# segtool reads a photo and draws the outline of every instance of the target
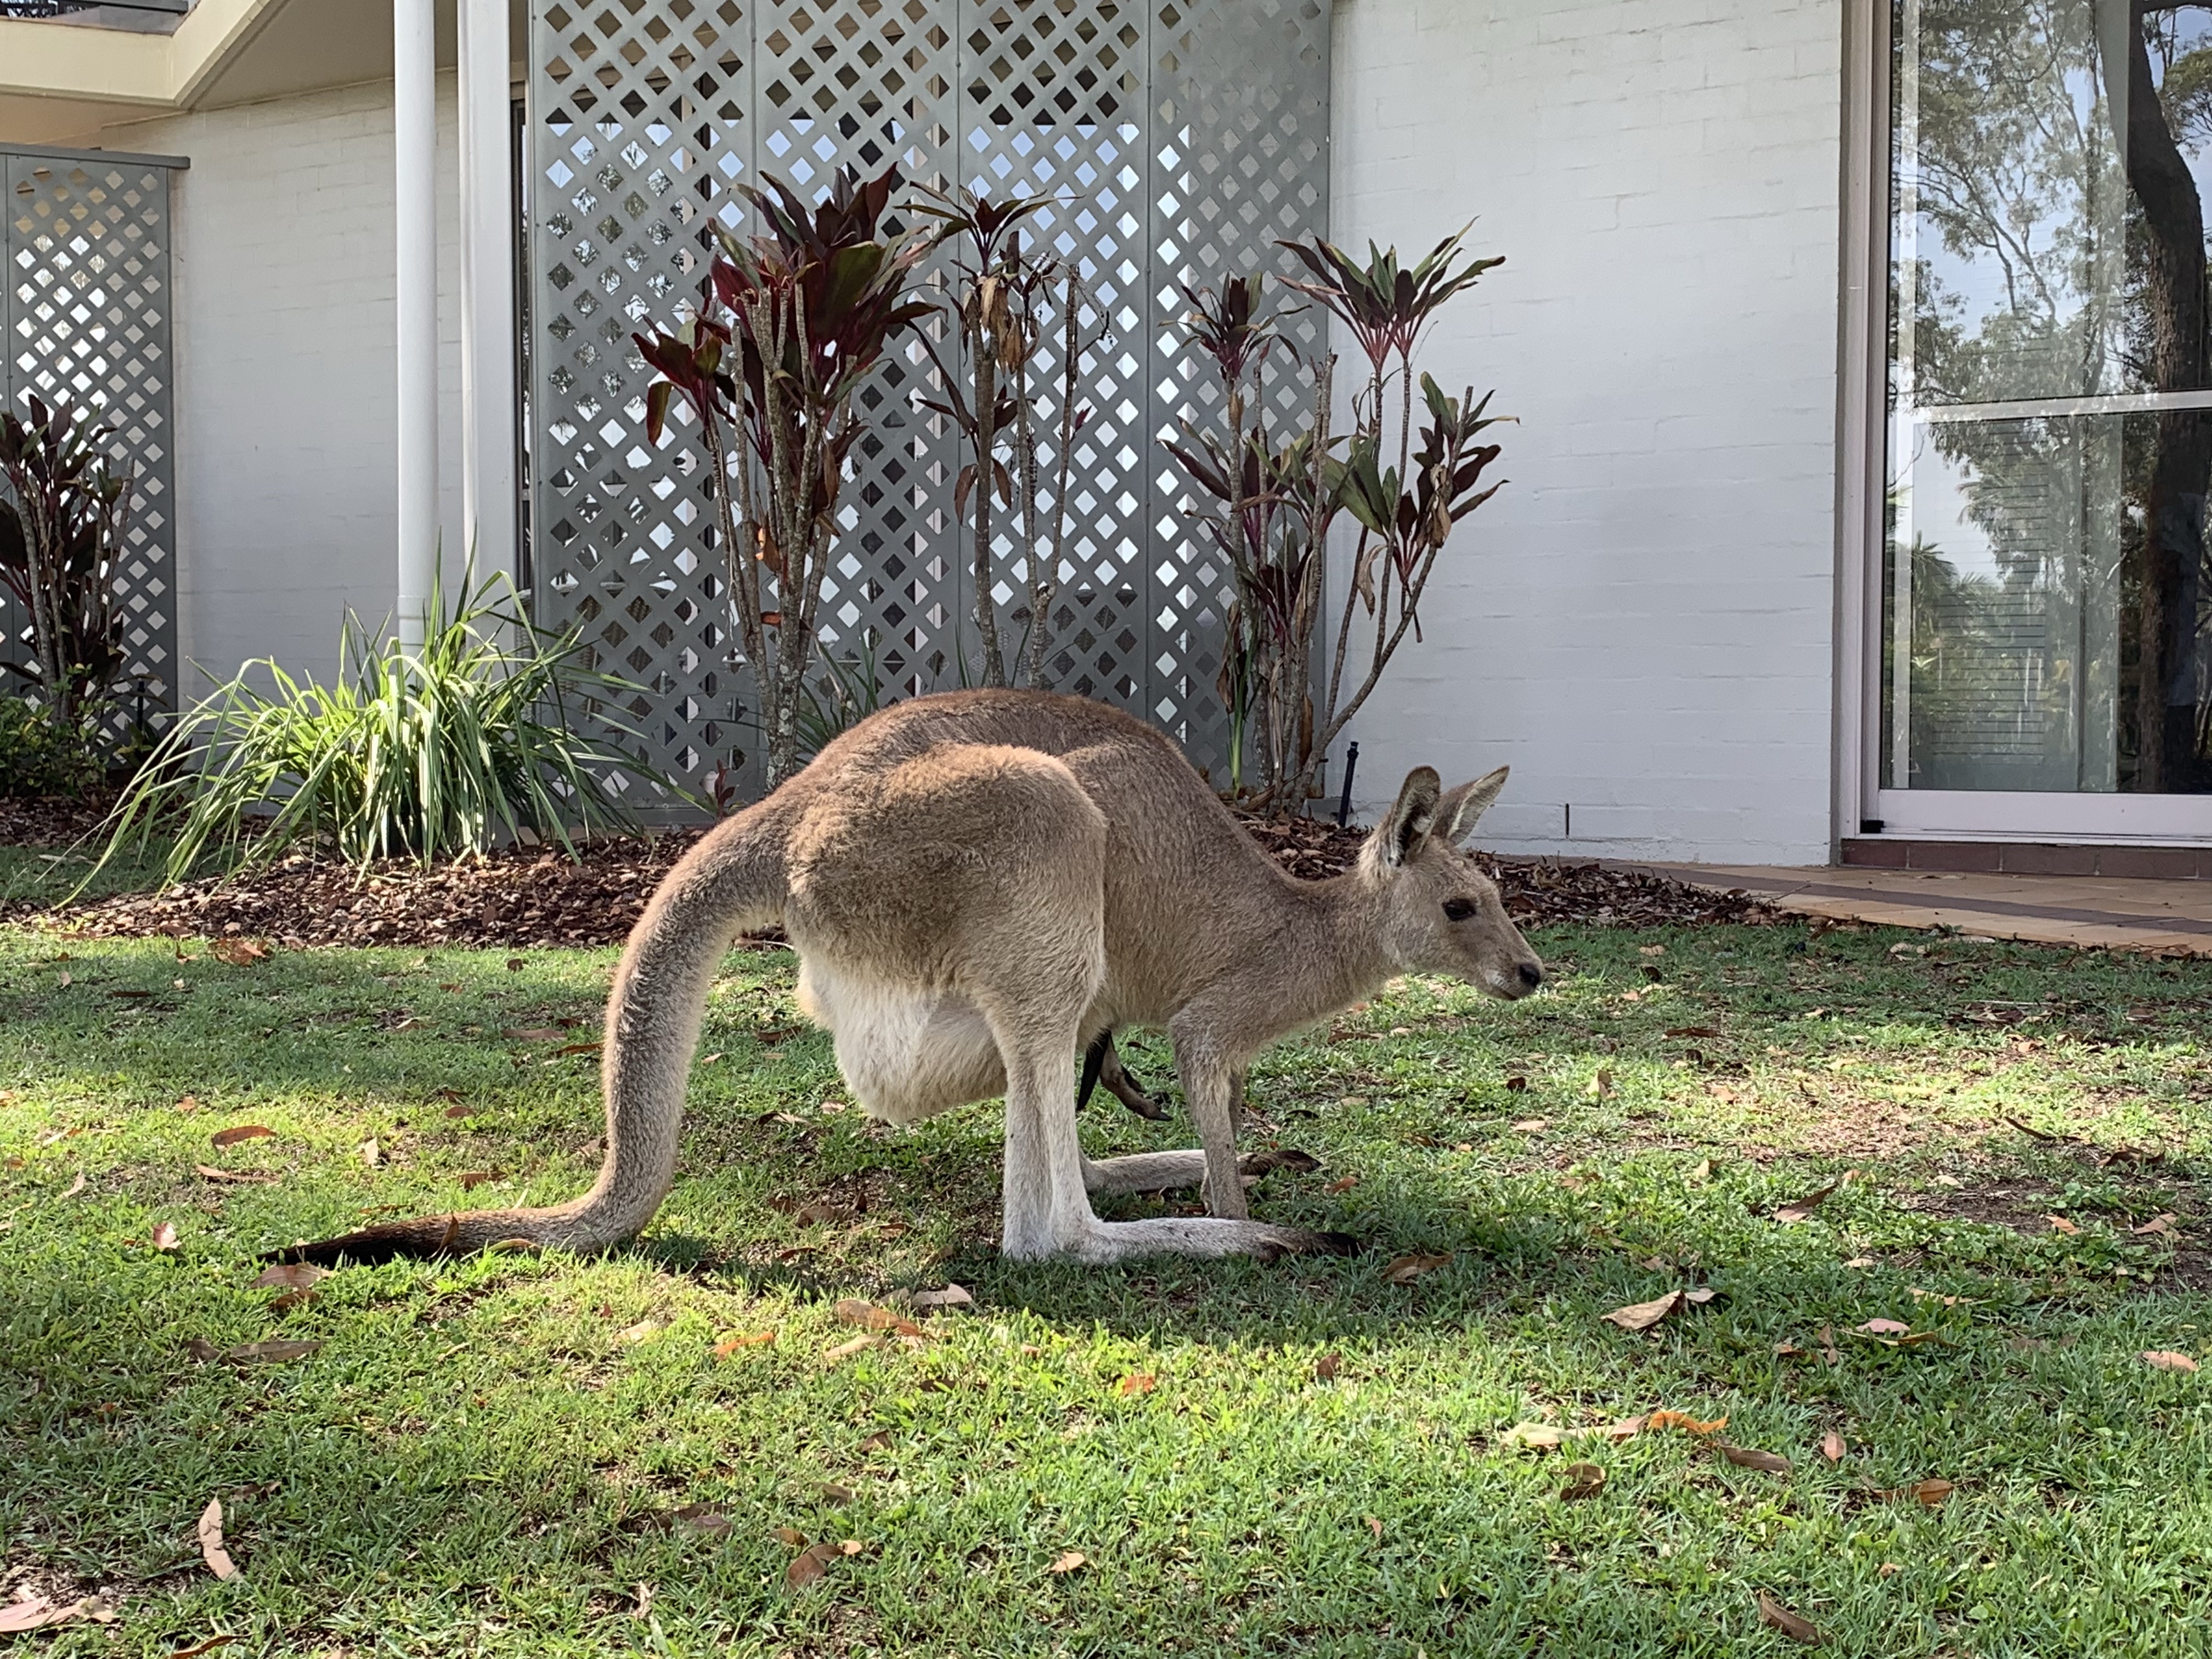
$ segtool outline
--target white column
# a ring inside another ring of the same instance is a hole
[[[516,561],[514,315],[508,0],[458,0],[461,272],[460,304],[463,531],[479,574],[514,572]]]
[[[434,0],[394,0],[395,60],[394,105],[397,229],[398,582],[396,621],[403,641],[420,642],[424,614],[438,561],[437,260]]]

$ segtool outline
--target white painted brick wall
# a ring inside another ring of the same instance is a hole
[[[96,140],[110,147],[189,156],[176,188],[177,499],[179,512],[180,639],[185,655],[214,676],[227,676],[247,658],[273,656],[289,669],[332,675],[343,613],[349,605],[373,628],[389,617],[396,591],[395,267],[392,87],[387,82],[112,128]],[[441,441],[450,469],[458,447],[457,142],[452,76],[440,81]],[[449,470],[441,491],[448,570],[462,552],[458,474]],[[187,692],[205,691],[209,680],[188,676]]]
[[[1334,221],[1337,240],[1358,250],[1371,237],[1414,255],[1472,217],[1471,247],[1509,260],[1447,312],[1424,361],[1449,389],[1497,387],[1507,488],[1462,526],[1424,604],[1426,644],[1406,646],[1354,731],[1363,747],[1356,796],[1374,805],[1413,763],[1435,763],[1451,782],[1510,761],[1510,792],[1478,839],[1505,850],[1784,862],[1825,861],[1829,836],[1843,0],[1343,0],[1335,11]]]

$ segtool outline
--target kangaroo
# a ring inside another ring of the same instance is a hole
[[[1132,1113],[1151,1121],[1165,1121],[1170,1115],[1168,1109],[1145,1092],[1140,1083],[1124,1066],[1110,1030],[1100,1033],[1085,1054],[1076,1104],[1079,1110],[1087,1104],[1096,1087],[1102,1084]]]
[[[474,1212],[381,1225],[283,1253],[293,1260],[368,1261],[516,1241],[590,1251],[631,1239],[647,1224],[672,1182],[686,1083],[712,979],[738,933],[780,924],[799,958],[799,1005],[830,1033],[852,1096],[875,1119],[907,1125],[967,1102],[1006,1097],[1001,1250],[1008,1258],[1106,1263],[1153,1252],[1211,1257],[1346,1249],[1352,1240],[1250,1219],[1235,1146],[1234,1115],[1248,1060],[1276,1038],[1349,1006],[1405,970],[1453,973],[1504,999],[1529,995],[1545,975],[1487,878],[1457,847],[1505,783],[1505,768],[1446,792],[1429,768],[1412,771],[1352,871],[1319,883],[1292,878],[1256,845],[1167,738],[1130,715],[1074,696],[997,690],[947,693],[896,704],[852,726],[778,791],[716,827],[669,873],[629,938],[611,986],[603,1060],[607,1152],[598,1181],[580,1200],[549,1208]],[[1102,1034],[1135,1024],[1165,1029],[1202,1147],[1091,1160],[1076,1138],[1077,1060]],[[1107,1222],[1092,1211],[1093,1195],[1201,1185],[1210,1215]]]

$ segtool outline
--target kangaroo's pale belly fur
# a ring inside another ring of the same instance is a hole
[[[857,1103],[871,1117],[896,1124],[909,1124],[958,1105],[1003,1095],[1006,1080],[1001,1054],[979,1009],[958,992],[888,983],[840,967],[817,956],[802,956],[797,992],[800,1012],[833,1034],[838,1065]]]

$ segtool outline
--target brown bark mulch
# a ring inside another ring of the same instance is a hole
[[[112,802],[106,797],[79,799],[20,799],[0,796],[0,846],[55,848],[70,846],[92,832],[102,821]]]
[[[1608,868],[1595,863],[1504,858],[1477,851],[1476,860],[1500,888],[1514,921],[1524,927],[1574,924],[1639,927],[1731,923],[1766,924],[1779,913],[1738,890],[1725,892],[1693,887],[1649,873]],[[1306,879],[1322,879],[1347,867],[1356,860],[1367,832],[1322,819],[1247,820],[1247,830],[1292,874]]]
[[[404,862],[380,865],[362,876],[346,865],[297,855],[227,881],[202,880],[152,893],[121,895],[15,918],[92,937],[241,937],[270,939],[293,948],[318,945],[592,946],[619,943],[626,937],[659,880],[702,832],[690,830],[588,842],[581,863],[539,848],[507,849],[481,861],[422,868]],[[1506,896],[1509,911],[1524,927],[1564,923],[1640,927],[1771,921],[1777,913],[1739,893],[1724,894],[1598,865],[1500,859],[1479,855]],[[1247,824],[1257,840],[1295,876],[1315,880],[1339,872],[1356,859],[1364,835],[1318,819]]]

